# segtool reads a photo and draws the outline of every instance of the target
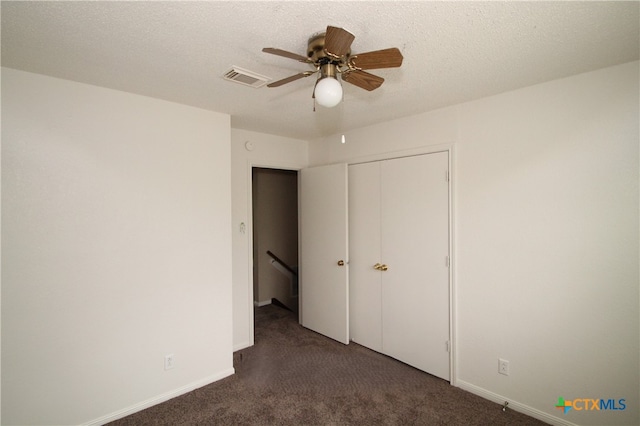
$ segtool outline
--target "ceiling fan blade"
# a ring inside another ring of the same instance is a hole
[[[347,82],[364,89],[370,91],[374,90],[381,86],[384,81],[384,79],[364,71],[358,70],[354,70],[342,73],[342,79]]]
[[[298,54],[275,48],[263,48],[262,50],[263,52],[272,54],[285,57],[307,63],[313,62],[308,58],[304,56]]]
[[[269,87],[278,87],[285,84],[295,81],[302,78],[307,77],[315,73],[317,71],[305,71],[307,72],[302,72],[291,76],[271,83],[266,86]]]
[[[358,69],[364,70],[371,69],[390,68],[399,67],[402,65],[403,57],[398,48],[390,48],[381,50],[368,52],[355,55],[352,55],[349,60],[349,63]]]
[[[355,38],[355,36],[349,32],[341,28],[330,26],[328,26],[326,31],[324,45],[325,51],[338,57],[341,57],[348,53],[352,42]]]

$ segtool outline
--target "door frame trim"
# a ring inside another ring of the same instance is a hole
[[[299,181],[299,172],[303,167],[291,163],[270,161],[257,161],[250,159],[247,162],[247,206],[248,216],[246,219],[246,233],[250,236],[248,239],[248,260],[247,264],[248,270],[248,301],[248,305],[249,343],[248,347],[255,345],[254,302],[254,287],[253,270],[254,266],[253,257],[253,189],[252,173],[254,168],[263,168],[267,169],[296,171],[298,175],[298,183]],[[300,254],[298,251],[298,265]],[[298,207],[298,216],[299,214],[299,205]]]

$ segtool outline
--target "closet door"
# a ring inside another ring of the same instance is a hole
[[[379,270],[374,269],[374,264],[380,261],[380,161],[349,166],[349,230],[350,252],[349,274],[350,296],[350,337],[354,342],[380,352],[382,351],[381,275]]]
[[[381,163],[380,179],[381,203],[381,262],[389,268],[380,274],[382,278],[381,300],[382,308],[382,352],[436,376],[449,380],[449,356],[447,343],[449,338],[449,277],[448,264],[449,242],[448,183],[446,178],[448,169],[448,152],[439,153],[389,160]]]
[[[303,169],[300,174],[300,291],[301,300],[300,311],[301,322],[303,326],[345,344],[349,344],[348,265],[347,164],[332,165]]]

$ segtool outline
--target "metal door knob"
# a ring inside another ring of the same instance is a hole
[[[338,266],[344,266],[345,263],[344,260],[339,260],[337,263]]]

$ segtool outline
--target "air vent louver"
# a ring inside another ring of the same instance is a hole
[[[266,84],[270,80],[268,77],[246,70],[236,66],[233,66],[233,68],[226,72],[223,77],[224,79],[248,86],[258,88]]]

